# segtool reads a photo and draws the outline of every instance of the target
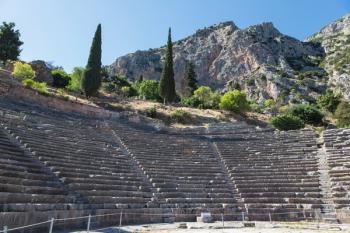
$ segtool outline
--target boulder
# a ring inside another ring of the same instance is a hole
[[[35,71],[36,73],[36,78],[35,76],[34,80],[40,82],[44,82],[48,84],[49,85],[51,85],[53,81],[53,78],[51,74],[52,69],[45,61],[39,60],[35,60],[29,63]]]

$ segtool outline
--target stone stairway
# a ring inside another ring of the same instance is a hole
[[[321,194],[323,198],[323,208],[321,214],[322,219],[326,222],[333,223],[337,223],[338,221],[336,213],[334,206],[335,203],[334,203],[332,195],[331,181],[329,173],[330,168],[328,164],[327,155],[327,154],[324,143],[323,135],[322,134],[317,143],[318,147],[318,149],[317,154],[319,159],[318,168],[319,166],[318,172],[319,170],[319,179],[321,191]]]
[[[233,196],[238,200],[236,201],[242,205],[243,208],[244,204],[243,199],[242,200],[240,193],[239,195],[238,190],[234,182],[229,173],[227,165],[225,163],[219,150],[216,143],[214,142],[211,143],[214,152],[218,157],[221,168],[225,175],[225,178],[227,182],[232,190],[232,192]],[[244,208],[243,209],[245,212]]]
[[[118,145],[125,153],[125,154],[129,156],[131,162],[134,168],[136,173],[143,179],[145,185],[150,188],[151,191],[153,196],[149,202],[147,204],[148,207],[159,207],[158,199],[154,196],[157,192],[156,188],[153,187],[151,182],[145,174],[141,165],[140,164],[132,154],[129,150],[128,148],[118,135],[116,134],[114,130],[111,129],[108,123],[104,122],[103,125],[105,128],[110,130],[110,133],[115,140],[114,140]]]

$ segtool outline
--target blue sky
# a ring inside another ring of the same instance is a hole
[[[350,11],[350,0],[0,0],[0,22],[5,21],[15,22],[22,35],[21,39],[24,43],[21,58],[26,61],[40,59],[53,62],[54,65],[63,66],[69,73],[74,66],[85,66],[94,32],[98,23],[102,24],[103,51],[102,62],[105,66],[111,64],[117,57],[133,51],[157,47],[166,43],[168,26],[172,26],[173,40],[180,39],[191,34],[198,29],[220,22],[232,20],[240,28],[268,21],[272,22],[281,32],[300,39],[312,34],[330,22],[339,18]]]

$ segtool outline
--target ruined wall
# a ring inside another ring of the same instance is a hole
[[[6,96],[12,99],[18,100],[26,102],[31,102],[37,104],[57,110],[69,113],[78,113],[94,117],[105,118],[118,118],[119,116],[118,112],[113,112],[106,110],[93,106],[65,100],[54,97],[41,95],[34,90],[20,86],[15,85],[11,85],[5,95]]]
[[[160,130],[165,128],[164,123],[159,120],[148,118],[139,114],[135,112],[127,111],[119,112],[107,110],[100,107],[81,103],[70,100],[66,100],[62,99],[52,96],[45,96],[40,94],[36,91],[25,87],[18,83],[18,81],[3,73],[2,74],[0,69],[0,96],[4,96],[12,100],[35,104],[52,109],[63,112],[68,113],[75,113],[97,118],[110,119],[120,119],[122,118],[135,123],[146,124]]]

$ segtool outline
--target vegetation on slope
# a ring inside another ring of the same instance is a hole
[[[142,75],[134,82],[123,76],[110,76],[106,67],[101,66],[101,25],[98,25],[91,47],[88,62],[86,68],[75,67],[72,74],[68,74],[61,67],[53,68],[52,73],[53,81],[52,88],[45,83],[33,81],[36,73],[29,64],[18,61],[14,63],[13,76],[22,79],[23,85],[33,89],[44,95],[56,95],[65,99],[82,98],[82,92],[87,97],[96,96],[99,92],[101,99],[108,98],[109,102],[106,106],[116,109],[133,109],[149,117],[161,119],[171,123],[191,124],[196,121],[196,117],[204,119],[208,109],[212,109],[218,118],[229,120],[226,116],[235,117],[239,115],[246,118],[253,113],[259,116],[265,113],[264,122],[269,121],[272,126],[281,130],[289,130],[304,127],[304,125],[319,126],[332,122],[335,118],[339,127],[350,127],[347,117],[348,105],[343,101],[341,96],[334,94],[331,90],[327,90],[315,100],[308,102],[304,102],[304,97],[300,97],[305,90],[301,87],[307,82],[312,82],[316,79],[325,77],[326,73],[321,70],[303,70],[303,64],[316,65],[322,65],[322,61],[317,58],[304,57],[299,60],[291,60],[287,61],[294,67],[294,74],[288,74],[281,70],[277,70],[281,78],[295,79],[298,84],[292,87],[290,92],[282,94],[276,99],[267,99],[262,104],[248,99],[246,92],[241,89],[241,84],[234,83],[231,89],[224,93],[220,93],[206,86],[198,86],[196,76],[194,61],[188,61],[182,83],[187,91],[179,95],[175,91],[172,51],[171,31],[169,29],[167,48],[167,54],[161,80],[144,80]],[[245,85],[251,86],[258,82],[266,82],[266,76],[262,75],[248,78]],[[140,109],[136,106],[143,100],[152,104],[148,107]],[[94,98],[90,100],[102,106],[100,98]],[[293,96],[286,105],[284,100],[288,96]],[[169,105],[161,105],[157,102],[165,102]],[[121,102],[126,102],[128,107],[122,106]],[[13,46],[18,46],[19,42],[15,41]]]

